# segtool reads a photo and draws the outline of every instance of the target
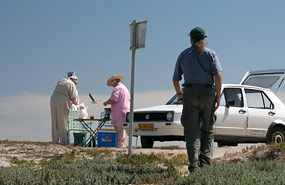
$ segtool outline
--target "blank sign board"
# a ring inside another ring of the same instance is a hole
[[[130,24],[130,50],[135,49],[145,48],[146,33],[147,21],[141,21],[143,22],[134,23]],[[136,38],[134,43],[133,37],[133,33],[135,32]]]

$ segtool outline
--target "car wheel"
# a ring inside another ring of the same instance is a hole
[[[234,142],[218,142],[218,147],[229,146],[238,146],[238,143]]]
[[[141,136],[141,142],[142,148],[153,148],[154,141],[153,140],[150,136]]]
[[[285,133],[283,129],[279,127],[276,127],[275,129],[274,127],[268,136],[266,143],[268,144],[273,143],[280,143],[285,142]]]

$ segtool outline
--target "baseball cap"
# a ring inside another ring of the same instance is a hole
[[[190,37],[198,39],[203,39],[207,37],[205,34],[205,31],[200,27],[196,27],[192,29],[188,35],[188,36],[192,36]]]
[[[75,73],[76,72],[68,72],[67,75],[68,78],[70,78],[78,80],[78,78]]]

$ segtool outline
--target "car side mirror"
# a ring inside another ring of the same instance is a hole
[[[235,101],[233,100],[228,100],[227,103],[227,107],[234,106],[235,105]]]

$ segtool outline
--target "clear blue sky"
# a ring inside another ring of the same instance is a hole
[[[114,0],[99,1],[51,0],[47,1],[29,0],[24,1],[20,0],[6,1],[0,0],[0,62],[1,88],[0,95],[15,95],[29,92],[36,93],[51,94],[58,79],[65,77],[67,72],[73,70],[78,74],[79,78],[78,90],[82,93],[94,92],[109,93],[109,89],[106,85],[106,81],[112,74],[120,74],[126,77],[125,84],[130,88],[131,62],[131,53],[129,49],[130,37],[129,24],[134,20],[140,21],[147,20],[147,31],[146,48],[136,52],[136,92],[148,91],[158,89],[172,89],[171,77],[178,54],[190,44],[187,34],[193,26],[201,26],[206,30],[208,47],[216,51],[224,70],[224,83],[237,83],[247,70],[284,68],[284,46],[285,21],[284,1],[253,0],[229,1],[224,0],[218,1],[205,1],[183,0],[176,1],[154,0],[137,1],[129,0],[120,1]]]
[[[272,1],[266,0],[243,0],[235,1],[221,0],[217,1],[209,0],[178,0],[174,1],[166,0],[83,0],[0,0],[0,126],[0,139],[7,138],[21,140],[50,140],[50,125],[49,98],[53,91],[58,80],[66,76],[68,71],[75,71],[79,78],[78,88],[80,96],[84,98],[90,92],[101,95],[102,99],[108,97],[112,89],[106,86],[106,82],[109,77],[116,74],[125,76],[125,84],[130,90],[131,65],[130,36],[129,24],[134,20],[147,22],[146,48],[136,51],[135,93],[161,92],[161,96],[174,93],[172,82],[172,75],[177,58],[181,51],[190,46],[190,42],[187,35],[193,27],[199,26],[205,29],[207,36],[208,47],[216,51],[224,70],[223,77],[224,83],[238,83],[246,71],[284,68],[285,21],[285,1],[279,0]],[[135,102],[151,103],[147,96],[155,93],[148,93],[139,95]],[[157,96],[163,102],[167,101]]]

